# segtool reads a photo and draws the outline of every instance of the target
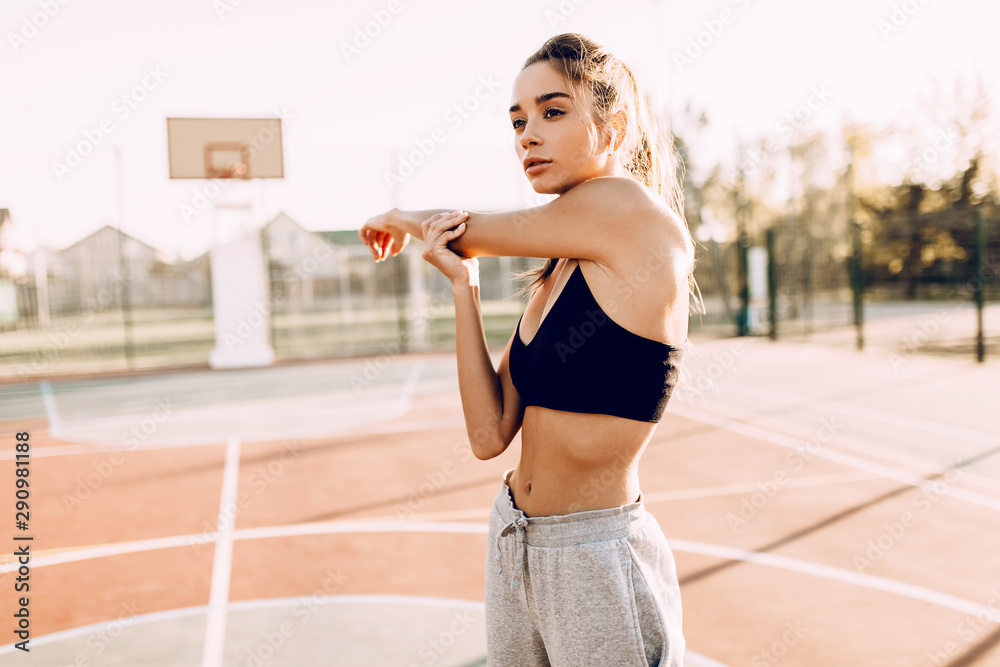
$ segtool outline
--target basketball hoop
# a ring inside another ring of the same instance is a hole
[[[169,169],[171,179],[280,179],[284,177],[281,123],[281,118],[232,119],[218,118],[167,118]]]
[[[249,179],[249,170],[248,165],[250,161],[249,147],[243,142],[208,142],[204,148],[204,164],[205,172],[209,178],[218,178],[231,179],[236,178]]]

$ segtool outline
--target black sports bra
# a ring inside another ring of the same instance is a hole
[[[570,277],[529,344],[524,344],[521,338],[519,320],[509,354],[509,367],[512,380],[525,406],[534,405],[563,411],[612,415],[640,421],[659,423],[678,376],[678,365],[687,342],[677,347],[643,337],[625,329],[609,318],[594,298],[578,262]]]

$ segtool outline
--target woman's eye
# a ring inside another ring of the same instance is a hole
[[[553,118],[565,114],[565,111],[556,107],[551,107],[546,109],[543,118]],[[512,125],[515,130],[522,128],[527,122],[523,119],[516,119],[512,121]]]

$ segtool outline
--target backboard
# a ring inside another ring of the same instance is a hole
[[[258,178],[283,178],[282,118],[233,119],[221,118],[167,118],[169,169],[171,179]]]

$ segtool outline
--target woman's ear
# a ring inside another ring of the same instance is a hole
[[[626,136],[628,127],[628,113],[623,109],[617,112],[612,118],[612,127],[611,140],[609,147],[609,151],[617,151],[621,146]]]

